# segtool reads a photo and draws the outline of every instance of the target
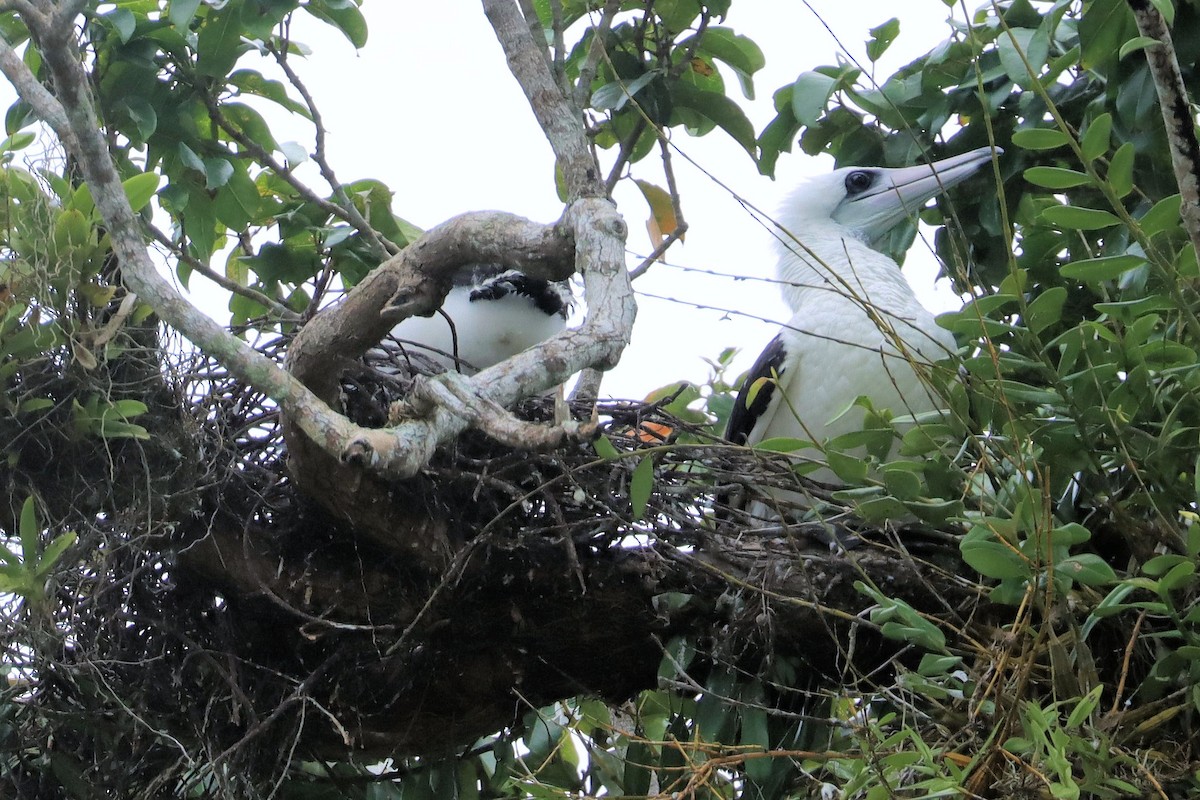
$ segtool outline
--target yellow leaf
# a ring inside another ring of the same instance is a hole
[[[635,180],[636,183],[650,206],[651,214],[647,221],[647,228],[652,244],[657,245],[676,230],[678,222],[671,198],[667,191],[658,186],[643,180]]]

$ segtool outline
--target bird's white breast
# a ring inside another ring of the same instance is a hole
[[[868,396],[877,409],[890,409],[895,416],[919,414],[939,408],[940,402],[918,374],[929,364],[955,351],[952,334],[936,325],[933,316],[919,303],[895,262],[855,239],[840,236],[806,237],[814,254],[788,252],[780,262],[780,278],[793,284],[784,288],[785,298],[795,313],[782,334],[788,354],[781,386],[753,440],[787,436],[820,442],[862,428],[864,411],[852,405],[859,396]],[[810,475],[817,480],[838,483],[832,472],[824,468]],[[816,451],[805,454],[820,458]]]
[[[528,296],[512,293],[496,299],[470,301],[471,287],[455,287],[448,294],[442,308],[454,323],[454,331],[457,335],[457,355],[461,360],[478,369],[487,368],[549,338],[564,329],[566,323],[562,315],[543,313]],[[455,353],[455,343],[450,324],[440,313],[430,317],[413,317],[405,320],[393,329],[392,336],[402,342],[418,342],[428,348],[451,354]],[[450,360],[429,351],[430,356],[449,364]]]

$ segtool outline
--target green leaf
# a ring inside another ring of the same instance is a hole
[[[782,437],[773,437],[759,442],[753,446],[753,449],[771,452],[789,453],[814,447],[811,441],[796,438]]]
[[[995,540],[991,533],[982,528],[977,528],[965,537],[959,546],[964,561],[983,576],[995,579],[1026,578],[1031,576],[1030,565],[1013,547]],[[977,530],[984,530],[985,535],[974,535]]]
[[[40,583],[44,582],[56,565],[65,550],[75,543],[77,536],[72,532],[67,532],[56,537],[46,548],[39,559],[35,573],[35,579]]]
[[[1173,0],[1150,0],[1151,4],[1159,11],[1167,28],[1171,28],[1174,24],[1175,16],[1175,9]]]
[[[678,108],[687,109],[719,126],[737,141],[753,158],[756,154],[757,145],[753,126],[742,109],[725,95],[715,92],[701,90],[685,82],[678,82],[671,85],[672,99]]]
[[[594,109],[602,111],[619,111],[645,87],[649,82],[661,76],[660,70],[649,70],[628,83],[618,79],[597,88],[591,97],[590,104]]]
[[[1039,334],[1061,320],[1063,307],[1068,295],[1066,288],[1059,286],[1049,288],[1028,304],[1025,315],[1025,323],[1032,332]]]
[[[818,72],[809,71],[801,74],[793,84],[791,90],[791,105],[792,113],[796,121],[805,126],[810,126],[816,123],[823,113],[827,103],[833,92],[836,85],[836,79]]]
[[[1174,194],[1159,201],[1137,221],[1143,232],[1148,236],[1153,236],[1174,227],[1179,227],[1181,223],[1180,211],[1181,205],[1181,198],[1180,194]]]
[[[1093,586],[1107,585],[1115,582],[1117,577],[1113,569],[1099,556],[1091,552],[1067,557],[1056,565],[1056,571],[1069,576],[1076,582],[1084,585]]]
[[[171,0],[167,14],[169,22],[174,26],[181,29],[187,29],[195,15],[201,0]]]
[[[1091,161],[1107,152],[1111,135],[1113,119],[1111,113],[1104,113],[1097,117],[1087,128],[1080,140],[1080,146],[1084,159]]]
[[[1068,717],[1066,724],[1068,728],[1077,729],[1088,720],[1099,705],[1105,686],[1097,685],[1078,701]]]
[[[1063,265],[1060,272],[1064,277],[1077,280],[1090,284],[1097,284],[1116,279],[1127,271],[1138,268],[1146,264],[1146,260],[1139,256],[1128,254],[1111,256],[1080,260]]]
[[[145,172],[134,176],[126,180],[122,184],[125,193],[132,210],[136,213],[147,205],[157,190],[160,178],[157,173]]]
[[[1131,53],[1159,44],[1158,40],[1151,37],[1139,35],[1124,42],[1121,46],[1118,53],[1118,59],[1123,59]]]
[[[643,518],[653,487],[654,472],[652,457],[643,457],[639,461],[632,474],[630,481],[630,500],[634,519],[639,520]]]
[[[1125,0],[1093,0],[1080,20],[1078,28],[1081,50],[1080,63],[1083,68],[1105,75],[1114,66],[1120,47],[1124,42],[1138,34],[1137,26],[1132,13]]]
[[[872,38],[867,42],[866,51],[870,62],[876,62],[884,54],[898,35],[900,30],[900,21],[894,17],[880,25],[869,30]]]
[[[1069,169],[1043,166],[1036,166],[1026,169],[1023,174],[1026,180],[1035,185],[1056,190],[1077,187],[1091,182],[1090,176],[1084,173]]]
[[[123,44],[127,43],[134,34],[136,27],[136,17],[132,12],[124,8],[116,8],[116,9],[102,16],[102,18],[111,24]]]
[[[204,158],[206,181],[205,188],[211,191],[224,186],[234,174],[234,166],[226,159],[220,157]]]
[[[851,485],[860,485],[865,482],[868,468],[865,460],[834,450],[826,451],[826,457],[829,468],[845,483]]]
[[[4,139],[0,144],[0,151],[7,152],[14,152],[25,148],[37,140],[37,134],[30,132],[18,132]]]
[[[23,561],[31,570],[38,560],[37,547],[40,531],[35,504],[33,496],[28,496],[22,506],[18,527]]]
[[[1126,142],[1117,149],[1110,162],[1107,176],[1107,180],[1117,197],[1123,197],[1129,194],[1133,187],[1133,171],[1136,149],[1133,142]]]
[[[201,75],[222,78],[230,72],[244,45],[242,39],[241,13],[243,5],[242,0],[232,0],[218,9],[210,7],[209,12],[198,32],[196,49],[197,57],[196,71]]]
[[[1048,59],[1050,42],[1048,33],[1042,26],[1035,29],[1025,28],[1010,28],[999,35],[995,45],[999,59],[1009,78],[1020,87],[1028,89],[1033,86],[1040,69],[1044,68]],[[1035,74],[1030,74],[1031,68]]]
[[[754,99],[752,76],[766,65],[765,57],[756,43],[748,37],[734,33],[730,28],[715,26],[706,29],[697,47],[697,53],[706,54],[730,67],[738,77],[744,96],[748,99]],[[687,50],[697,38],[693,36],[678,43],[677,47]]]
[[[1022,149],[1038,151],[1053,149],[1067,145],[1071,139],[1067,134],[1057,129],[1047,128],[1031,128],[1015,131],[1012,136],[1012,143]]]
[[[620,458],[621,454],[615,447],[607,436],[601,435],[593,441],[593,447],[598,455],[605,460],[614,460]]]
[[[1054,226],[1065,229],[1078,230],[1098,230],[1118,224],[1121,220],[1113,214],[1102,210],[1070,206],[1055,205],[1045,209],[1040,216],[1040,220]]]
[[[357,5],[352,2],[337,2],[337,0],[312,0],[302,6],[306,11],[340,30],[356,49],[362,49],[367,42],[368,30],[365,19]]]
[[[225,102],[221,107],[222,112],[232,128],[257,144],[265,151],[270,152],[278,150],[278,145],[270,128],[261,114],[246,104],[234,102]]]

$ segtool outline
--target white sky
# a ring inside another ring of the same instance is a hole
[[[292,34],[314,50],[307,60],[293,63],[317,101],[327,126],[329,159],[342,182],[374,176],[395,191],[393,211],[425,229],[466,210],[503,209],[546,223],[557,219],[563,210],[554,190],[552,153],[507,65],[477,0],[365,0],[363,7],[371,32],[366,48],[357,52],[337,31],[298,12]],[[772,284],[705,276],[657,264],[634,285],[639,292],[730,310],[726,313],[641,296],[632,345],[604,385],[604,393],[633,399],[678,378],[702,382],[710,371],[704,361],[730,346],[742,348],[734,372],[745,370],[777,331],[774,324],[738,316],[737,311],[782,322],[787,319],[778,291]],[[842,46],[864,65],[868,29],[894,16],[901,17],[901,34],[876,69],[881,79],[946,37],[948,9],[942,0],[818,0],[738,0],[725,24],[758,42],[768,64],[755,78],[756,100],[744,101],[731,74],[725,80],[759,132],[773,117],[772,93],[807,69],[834,62]],[[683,158],[674,161],[689,229],[685,243],[675,245],[666,257],[670,263],[750,277],[773,277],[774,261],[770,235],[731,195]],[[740,146],[719,129],[700,139],[676,131],[673,142],[695,162],[759,208],[773,213],[785,193],[803,176],[830,170],[832,161],[795,152],[780,156],[775,182],[762,176]],[[936,263],[919,240],[905,271],[928,306],[938,311],[958,304],[948,289],[933,291]],[[631,182],[617,188],[616,200],[630,227],[631,266],[652,248],[645,227],[647,204]],[[312,139],[306,121],[275,112],[268,115],[278,141],[296,140],[311,151]],[[227,321],[225,295],[195,275],[190,282],[195,301],[219,320]],[[666,185],[654,154],[635,167],[637,177]],[[250,53],[238,65],[273,72],[268,61]],[[0,101],[9,102],[12,89],[4,84]]]

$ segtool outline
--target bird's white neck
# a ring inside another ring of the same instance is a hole
[[[829,222],[815,224],[806,221],[779,233],[777,244],[779,252],[778,274],[785,300],[795,312],[810,303],[828,307],[843,304],[862,306],[865,302],[878,309],[901,314],[919,304],[898,265],[889,257],[870,248],[845,227]]]

